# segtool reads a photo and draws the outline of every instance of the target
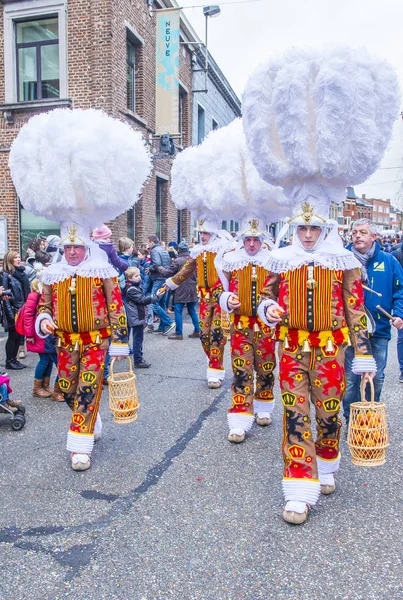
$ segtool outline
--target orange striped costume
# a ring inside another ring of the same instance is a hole
[[[98,411],[102,387],[105,357],[109,346],[109,337],[113,344],[127,344],[127,328],[125,311],[117,278],[102,279],[90,277],[75,276],[51,285],[44,284],[42,296],[39,303],[39,312],[49,314],[57,327],[56,333],[57,339],[59,384],[67,403],[73,412],[70,427],[70,434],[92,435]]]
[[[276,365],[275,344],[271,328],[263,323],[257,315],[257,308],[260,298],[260,292],[264,286],[269,274],[267,270],[259,264],[253,263],[254,258],[250,257],[250,262],[242,267],[229,272],[223,271],[229,283],[228,292],[222,293],[221,309],[226,310],[228,297],[232,294],[238,298],[241,306],[230,313],[231,330],[231,360],[234,378],[232,388],[232,403],[228,411],[228,421],[229,429],[240,429],[248,432],[253,423],[255,413],[270,416],[274,406],[274,398],[273,394],[274,378],[273,371]],[[253,379],[256,372],[256,385]]]
[[[200,336],[203,349],[208,359],[207,377],[222,380],[226,377],[223,365],[224,353],[224,349],[226,342],[226,338],[223,332],[221,324],[221,311],[218,299],[219,295],[222,291],[222,285],[214,264],[216,252],[206,250],[200,252],[196,258],[192,258],[188,260],[179,272],[166,282],[168,286],[171,280],[175,287],[179,286],[184,281],[197,269],[197,276],[198,290],[200,298],[200,326],[201,332]]]
[[[310,263],[282,273],[272,273],[261,293],[262,300],[274,300],[283,310],[282,321],[276,327],[276,337],[281,343],[279,351],[279,373],[284,409],[284,426],[283,451],[284,463],[283,490],[287,500],[298,499],[311,505],[315,503],[320,490],[319,479],[334,473],[338,468],[340,459],[339,444],[341,422],[338,416],[345,389],[344,351],[351,337],[357,354],[371,356],[360,269],[334,270]],[[311,430],[310,401],[315,405],[317,435],[315,440]]]

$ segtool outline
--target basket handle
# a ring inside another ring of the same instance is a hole
[[[373,380],[372,377],[369,381],[369,382],[365,382],[363,376],[361,379],[361,387],[360,385],[361,391],[361,401],[364,402],[366,401],[365,390],[366,392],[366,384],[369,383],[370,387],[371,400],[368,402],[372,405],[376,404],[375,403],[375,393]]]
[[[116,361],[116,357],[114,357],[111,359],[110,368],[110,375],[112,382],[113,380],[114,371],[113,368]],[[129,364],[129,371],[130,375],[133,375],[132,363],[130,357],[131,356],[126,356],[123,358],[126,358]]]

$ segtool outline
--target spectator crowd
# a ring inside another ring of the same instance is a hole
[[[149,368],[152,364],[144,358],[144,333],[148,342],[152,335],[164,335],[169,340],[183,340],[183,311],[186,306],[194,330],[187,337],[200,338],[200,327],[197,311],[198,297],[196,273],[190,277],[174,292],[164,286],[166,279],[178,273],[189,259],[190,248],[186,241],[165,243],[155,235],[149,235],[147,247],[136,249],[133,239],[121,237],[115,249],[110,228],[104,225],[92,231],[92,238],[106,254],[119,275],[119,284],[126,309],[130,339],[130,350],[135,368]],[[4,369],[0,368],[0,377],[6,377],[9,371],[24,369],[25,352],[37,353],[39,359],[34,372],[32,393],[35,397],[64,401],[56,377],[52,387],[50,382],[54,365],[57,373],[57,359],[54,335],[43,340],[35,330],[35,322],[42,286],[43,274],[50,263],[62,260],[63,252],[59,246],[60,238],[55,235],[31,239],[23,260],[17,251],[9,251],[5,254],[0,275],[0,322],[6,334]],[[403,278],[403,240],[399,234],[384,236],[377,232],[370,221],[361,218],[343,239],[345,245],[354,252],[362,264],[363,282],[366,286],[365,301],[368,316],[374,329],[371,340],[378,367],[375,383],[376,399],[379,400],[382,388],[392,326],[396,326],[398,338],[397,346],[400,371],[399,380],[403,384],[403,295],[400,285]],[[359,393],[359,379],[351,373],[352,356],[348,349],[346,356],[347,386],[344,401],[344,414],[347,421],[351,402],[355,401]],[[395,316],[393,321],[379,314],[375,306],[380,303]],[[109,359],[107,354],[104,376],[105,385],[109,375]],[[291,244],[291,240],[281,245]]]
[[[136,248],[133,240],[127,237],[120,238],[116,249],[112,241],[112,231],[104,225],[92,231],[92,238],[107,255],[109,261],[119,273],[119,284],[126,309],[130,334],[130,348],[135,368],[149,368],[152,364],[143,358],[144,332],[157,335],[161,334],[171,340],[183,339],[182,307],[186,306],[193,323],[194,331],[189,337],[199,337],[199,324],[196,309],[197,299],[196,276],[192,277],[178,292],[166,293],[164,286],[166,278],[177,272],[186,261],[189,254],[189,247],[186,242],[166,244],[154,235],[150,235],[147,247],[140,249]],[[55,336],[45,338],[39,336],[35,328],[38,305],[42,290],[42,277],[49,264],[62,260],[63,252],[59,247],[60,237],[52,234],[46,238],[41,236],[31,239],[23,260],[17,251],[9,251],[4,255],[0,277],[0,323],[6,335],[5,356],[0,359],[5,368],[0,368],[0,385],[5,386],[3,390],[9,409],[13,403],[7,391],[11,371],[24,369],[25,352],[38,354],[38,362],[34,371],[32,393],[36,398],[48,398],[55,401],[64,401],[58,384]],[[107,354],[104,377],[105,385],[109,375],[109,359]],[[56,376],[52,387],[50,383],[54,365]],[[0,409],[3,401],[0,389]]]

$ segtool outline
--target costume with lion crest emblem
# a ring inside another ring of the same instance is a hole
[[[258,68],[248,81],[243,100],[243,117],[244,129],[252,159],[260,175],[266,182],[282,186],[286,195],[293,202],[293,215],[278,236],[276,245],[266,265],[271,275],[263,290],[258,312],[264,322],[275,327],[276,336],[279,341],[279,372],[284,414],[283,456],[284,460],[283,491],[286,503],[282,518],[293,524],[304,523],[308,514],[308,508],[316,503],[320,495],[332,493],[335,488],[334,473],[338,470],[340,461],[339,439],[341,422],[338,417],[345,386],[344,349],[351,342],[355,350],[353,371],[369,379],[376,370],[369,342],[359,261],[343,247],[336,222],[329,220],[329,206],[344,201],[346,186],[362,183],[376,170],[391,136],[392,127],[398,113],[399,93],[396,75],[390,65],[361,48],[336,47],[322,51],[293,48],[283,56],[274,58]],[[292,244],[284,249],[277,246],[290,226],[296,227]],[[310,400],[315,408],[317,435],[315,440],[311,429]],[[312,243],[304,237],[315,234]]]
[[[118,274],[108,261],[106,253],[90,240],[90,231],[133,206],[151,169],[150,158],[141,135],[126,124],[111,118],[99,110],[76,110],[60,109],[33,117],[21,130],[12,147],[10,155],[10,166],[14,184],[24,207],[34,213],[61,223],[61,246],[65,248],[65,254],[60,262],[53,262],[43,275],[43,289],[36,326],[38,335],[44,337],[52,331],[57,337],[59,384],[72,415],[67,441],[67,450],[71,452],[72,468],[78,472],[90,468],[94,440],[101,434],[101,421],[98,413],[102,389],[104,366],[107,352],[114,357],[129,355],[126,316],[118,281]],[[68,263],[66,252],[72,250],[78,258]]]

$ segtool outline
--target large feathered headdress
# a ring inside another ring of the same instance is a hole
[[[243,97],[243,118],[245,134],[253,162],[262,178],[270,184],[281,185],[293,204],[294,222],[300,224],[321,224],[328,218],[330,202],[340,203],[345,197],[345,186],[362,183],[376,170],[390,139],[393,123],[397,116],[399,105],[399,86],[394,70],[387,62],[371,55],[364,49],[337,47],[321,53],[314,50],[293,49],[280,58],[273,59],[258,68],[250,77]]]
[[[217,222],[230,219],[246,221],[260,220],[261,225],[275,221],[287,214],[289,201],[284,197],[281,188],[266,184],[258,174],[250,158],[240,118],[225,127],[210,133],[200,146],[187,149],[176,158],[172,171],[171,196],[177,208],[189,208],[199,219]]]
[[[138,198],[143,185],[151,171],[151,160],[141,134],[126,124],[110,117],[100,110],[60,109],[32,117],[22,128],[11,148],[9,164],[14,185],[23,206],[33,213],[61,223],[62,241],[88,245],[90,230],[114,218],[134,205]]]

